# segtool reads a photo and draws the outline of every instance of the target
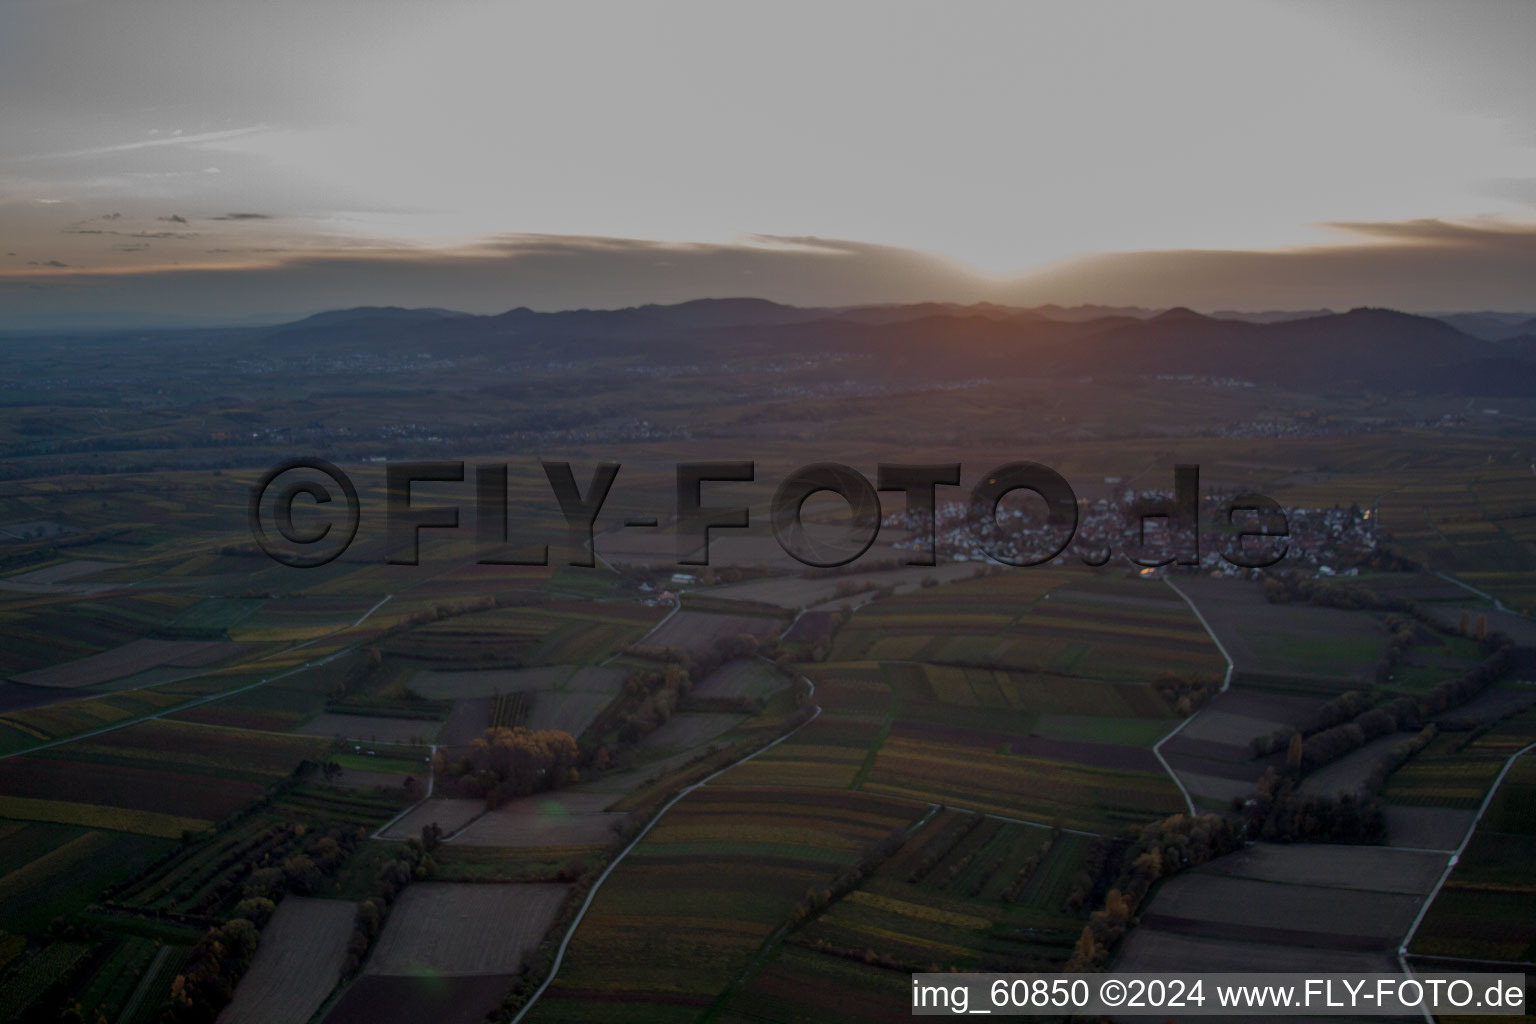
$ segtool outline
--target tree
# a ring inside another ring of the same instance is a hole
[[[1091,970],[1099,965],[1098,952],[1091,927],[1085,925],[1066,968],[1069,971],[1086,971]]]
[[[490,728],[472,743],[468,753],[446,773],[457,778],[457,790],[466,795],[483,795],[492,808],[509,799],[562,785],[574,779],[580,751],[571,733],[558,730],[532,730],[519,726]]]
[[[235,905],[234,912],[235,916],[249,921],[258,928],[265,926],[275,910],[275,903],[270,899],[263,897],[251,897],[242,900]]]
[[[301,854],[283,860],[282,870],[285,881],[294,892],[303,895],[313,892],[321,883],[321,872],[311,857]]]
[[[1288,748],[1286,760],[1287,768],[1293,772],[1299,772],[1302,766],[1304,746],[1304,741],[1300,732],[1294,732],[1291,737]]]

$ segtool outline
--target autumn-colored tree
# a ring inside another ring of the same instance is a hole
[[[1299,771],[1302,765],[1304,749],[1304,742],[1301,732],[1292,733],[1287,752],[1286,763],[1288,769],[1294,772]]]
[[[1066,970],[1075,972],[1090,971],[1099,966],[1098,951],[1092,930],[1089,926],[1085,926],[1066,966]]]
[[[562,785],[575,779],[579,751],[575,739],[569,732],[558,730],[531,730],[524,727],[497,727],[488,730],[471,744],[469,751],[456,767],[457,773],[473,781],[491,806],[498,806],[506,800]]]

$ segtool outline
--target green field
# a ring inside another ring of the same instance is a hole
[[[1411,947],[1413,954],[1536,963],[1536,883],[1529,870],[1536,856],[1536,756],[1527,753],[1516,760],[1496,792],[1464,853],[1425,917]]]

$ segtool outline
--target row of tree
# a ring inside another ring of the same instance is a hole
[[[242,896],[228,920],[209,929],[193,948],[181,972],[175,978],[161,1018],[170,1024],[206,1024],[215,1020],[232,997],[236,985],[247,970],[264,927],[285,894],[307,895],[318,891],[326,878],[334,874],[353,853],[362,831],[339,824],[320,829],[291,824],[280,835],[294,844],[278,862],[268,853],[261,862],[252,862],[243,882]]]
[[[1371,796],[1346,793],[1330,796],[1300,792],[1296,778],[1279,772],[1271,766],[1260,780],[1254,794],[1244,804],[1247,815],[1246,833],[1249,838],[1277,842],[1322,842],[1360,844],[1377,843],[1384,839],[1386,829],[1382,801]]]
[[[1242,832],[1220,814],[1193,815],[1177,814],[1143,827],[1122,860],[1116,884],[1106,892],[1102,908],[1091,913],[1065,970],[1087,972],[1102,969],[1115,943],[1122,937],[1153,884],[1163,878],[1200,865],[1241,848]]]
[[[1045,843],[1035,851],[1017,871],[1000,896],[1003,901],[1009,903],[1017,903],[1022,897],[1024,891],[1034,877],[1040,866],[1052,850],[1062,834],[1058,826],[1052,829]]]
[[[1415,602],[1398,596],[1379,594],[1363,586],[1322,578],[1315,578],[1296,570],[1288,570],[1281,573],[1265,573],[1262,591],[1267,601],[1280,604],[1299,603],[1345,610],[1363,610],[1402,613],[1418,618],[1424,614]]]
[[[717,637],[707,648],[694,652],[656,645],[632,645],[624,651],[628,655],[658,663],[657,668],[636,670],[626,680],[619,700],[609,707],[589,731],[592,736],[613,738],[622,745],[633,744],[669,720],[696,684],[730,661],[761,656],[775,658],[781,653],[776,637],[760,638],[748,632]]]
[[[897,827],[866,849],[854,864],[839,874],[828,886],[810,888],[788,916],[788,926],[794,928],[818,914],[838,899],[854,890],[901,847],[910,835],[905,828]]]
[[[1302,775],[1357,749],[1375,739],[1397,732],[1421,729],[1426,719],[1467,703],[1510,670],[1513,660],[1508,639],[1499,633],[1485,641],[1491,652],[1483,661],[1455,678],[1442,682],[1418,698],[1403,696],[1373,708],[1369,696],[1359,691],[1347,691],[1320,706],[1311,723],[1301,730],[1281,729],[1252,741],[1255,756],[1265,756],[1286,748],[1288,769]]]
[[[381,932],[391,906],[402,891],[414,881],[429,879],[437,869],[431,854],[441,840],[441,829],[433,822],[422,829],[421,838],[412,838],[396,847],[392,857],[381,864],[375,873],[371,894],[359,903],[343,966],[343,976],[349,976],[361,968],[369,950]]]
[[[1404,739],[1393,745],[1383,757],[1378,760],[1362,789],[1366,794],[1377,794],[1383,789],[1390,775],[1405,764],[1414,756],[1428,746],[1438,734],[1438,727],[1432,723],[1423,727],[1416,735]]]

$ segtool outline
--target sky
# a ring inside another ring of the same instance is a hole
[[[272,317],[361,304],[438,305],[485,313],[522,305],[548,309],[743,295],[820,305],[931,300],[1185,305],[1202,308],[1536,309],[1536,152],[1536,4],[1407,0],[1119,3],[511,3],[385,0],[0,0],[0,326]]]

